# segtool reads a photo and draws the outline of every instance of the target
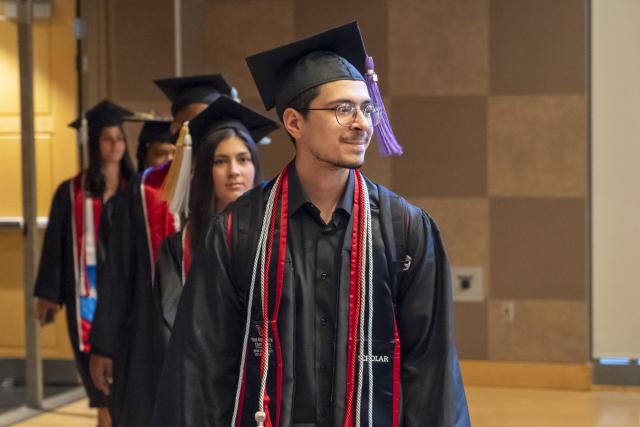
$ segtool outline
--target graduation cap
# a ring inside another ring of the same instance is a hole
[[[356,80],[365,82],[372,100],[382,109],[382,117],[375,130],[382,155],[402,154],[402,149],[398,144],[389,123],[377,82],[378,78],[374,70],[373,58],[367,55],[359,27],[357,22],[353,22],[292,43],[250,56],[246,60],[265,107],[268,111],[275,107],[280,118],[291,101],[299,95],[312,88],[327,83],[340,80]]]
[[[180,77],[155,80],[154,82],[162,91],[172,103],[171,111],[174,115],[183,108],[190,104],[197,103],[202,103],[209,104],[222,95],[231,95],[234,90],[227,82],[221,74],[205,75],[185,77]]]
[[[175,138],[172,137],[170,130],[171,124],[173,120],[170,116],[157,115],[154,111],[149,112],[136,112],[132,115],[125,118],[125,121],[143,123],[138,138],[138,151],[140,151],[140,146],[149,144],[155,142],[166,142],[175,144]]]
[[[133,115],[133,112],[122,107],[108,100],[103,100],[85,113],[83,117],[78,118],[68,125],[80,131],[82,126],[83,118],[87,120],[88,126],[93,128],[98,127],[100,128],[110,126],[121,125],[125,119],[125,117]]]
[[[252,109],[237,102],[226,96],[221,96],[187,124],[192,139],[193,149],[196,154],[199,147],[208,135],[218,130],[229,128],[243,132],[251,136],[254,143],[261,141],[264,137],[279,127],[278,123]]]
[[[163,142],[172,143],[172,136],[170,130],[171,120],[165,119],[151,119],[143,121],[143,125],[138,138],[139,145],[147,145],[156,142]]]
[[[169,209],[173,214],[188,210],[188,199],[190,180],[192,156],[211,133],[224,129],[232,129],[250,135],[253,140],[247,143],[254,143],[263,139],[270,133],[280,127],[276,122],[248,107],[243,105],[229,97],[222,95],[201,112],[190,122],[184,123],[179,134],[176,155],[163,185],[162,193],[164,199],[169,203]]]

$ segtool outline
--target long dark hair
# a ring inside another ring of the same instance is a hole
[[[196,157],[189,197],[189,206],[190,214],[188,230],[192,249],[197,246],[204,237],[207,225],[216,212],[214,188],[212,181],[212,170],[215,158],[215,152],[219,144],[229,138],[236,136],[243,140],[250,153],[255,171],[254,186],[261,181],[260,164],[256,144],[248,133],[234,128],[227,128],[211,132],[201,144]]]
[[[105,178],[102,172],[102,159],[100,151],[100,146],[99,142],[102,130],[106,127],[116,126],[120,129],[125,141],[125,147],[129,146],[122,126],[119,124],[112,124],[114,125],[89,126],[88,133],[89,163],[86,175],[86,189],[91,196],[96,197],[101,197],[105,189]],[[120,162],[120,178],[127,182],[134,173],[134,167],[126,147],[124,154]]]

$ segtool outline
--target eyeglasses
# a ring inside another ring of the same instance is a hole
[[[347,127],[351,126],[355,121],[357,116],[357,112],[360,111],[369,126],[377,126],[380,122],[382,113],[382,109],[378,106],[370,103],[361,108],[357,108],[354,104],[348,103],[342,103],[332,108],[309,108],[299,109],[299,111],[334,111],[337,122],[341,125]]]

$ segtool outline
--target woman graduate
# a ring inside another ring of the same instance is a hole
[[[116,234],[109,231],[114,227],[115,214],[126,201],[126,190],[118,194],[119,197],[110,199],[103,209],[104,213],[101,215],[99,244],[98,249],[98,268],[97,287],[100,298],[95,308],[89,341],[92,353],[100,352],[102,341],[96,338],[112,335],[112,324],[108,321],[111,315],[108,302],[113,296],[114,289],[112,272],[107,261],[107,248],[110,240]],[[153,116],[142,117],[138,115],[125,118],[129,122],[144,122],[138,137],[138,145],[136,151],[136,156],[139,173],[143,173],[147,168],[152,168],[172,160],[175,149],[175,140],[170,133],[171,120]],[[135,176],[129,180],[129,186],[136,181]],[[91,371],[91,358],[90,356],[89,370]]]
[[[223,95],[185,126],[185,134],[188,128],[193,145],[194,165],[188,197],[189,220],[185,229],[168,237],[161,246],[156,267],[156,285],[154,289],[159,316],[158,366],[161,366],[162,357],[168,343],[183,285],[188,272],[192,248],[197,247],[203,240],[207,225],[214,215],[222,212],[229,204],[260,182],[260,165],[256,143],[279,127],[277,123]],[[176,194],[170,201],[174,206],[186,203],[186,191]],[[165,189],[169,192],[179,183],[175,182],[166,184]],[[174,173],[176,178],[186,173]],[[182,141],[182,150],[188,149]]]
[[[100,225],[100,217],[107,215],[113,200],[117,198],[134,172],[132,163],[128,155],[126,138],[122,126],[123,118],[133,113],[105,99],[85,114],[86,121],[79,119],[70,125],[78,129],[88,127],[88,168],[73,178],[62,183],[57,189],[51,207],[34,294],[38,299],[38,316],[42,326],[52,321],[59,306],[66,305],[68,329],[79,373],[89,398],[90,407],[98,407],[98,426],[109,426],[110,422],[105,396],[91,382],[88,365],[90,346],[88,340],[98,295],[96,281],[99,259],[103,254],[99,247],[109,229]]]
[[[149,425],[154,404],[158,373],[154,369],[155,350],[154,333],[156,327],[153,296],[153,270],[161,242],[168,236],[181,229],[181,218],[168,211],[166,202],[161,199],[161,187],[170,168],[170,162],[148,169],[132,178],[113,218],[113,232],[109,239],[106,263],[108,267],[108,298],[101,298],[97,306],[94,330],[91,336],[91,373],[94,383],[101,390],[110,395],[113,425],[121,427],[144,427]],[[171,132],[175,134],[180,128],[183,122],[192,119],[222,94],[231,95],[234,91],[222,75],[213,75],[173,78],[154,81],[171,101],[173,121],[170,125]]]

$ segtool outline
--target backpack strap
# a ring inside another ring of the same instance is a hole
[[[376,184],[380,206],[380,214],[381,232],[384,243],[388,266],[392,279],[392,296],[395,304],[399,286],[405,273],[411,266],[411,258],[408,253],[407,246],[407,237],[410,224],[410,217],[407,211],[407,203],[402,199],[381,185]]]
[[[264,196],[266,192],[267,183],[264,183],[240,198],[227,213],[228,217],[225,226],[227,230],[227,242],[231,256],[231,268],[234,273],[233,276],[242,280],[238,283],[248,283],[251,272],[247,267],[247,261],[255,258],[258,236],[264,211]]]

